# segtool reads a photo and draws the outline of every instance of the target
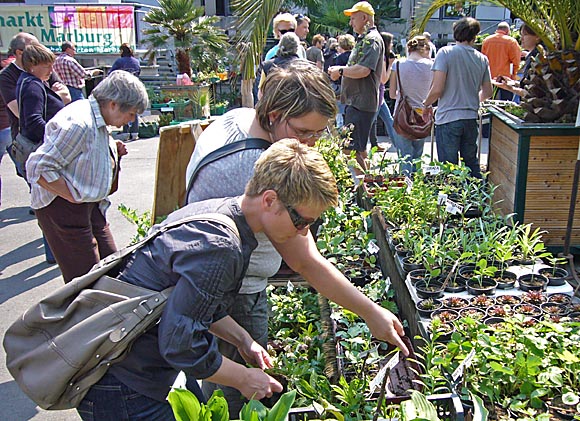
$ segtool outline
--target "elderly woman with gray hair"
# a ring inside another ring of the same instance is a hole
[[[259,84],[258,99],[262,97],[263,92],[262,89],[267,76],[272,69],[278,67],[286,67],[291,62],[300,58],[298,54],[298,51],[301,45],[299,37],[293,32],[286,32],[281,38],[278,45],[278,50],[275,57],[273,59],[267,60],[262,64],[262,70]]]
[[[120,166],[120,157],[128,153],[123,142],[112,141],[106,126],[122,126],[134,120],[136,114],[143,112],[148,105],[148,97],[144,86],[137,77],[123,71],[117,71],[112,73],[95,88],[89,98],[62,109],[46,125],[43,145],[31,155],[26,164],[28,179],[31,185],[31,207],[35,209],[38,222],[53,252],[63,275],[65,283],[85,273],[101,259],[117,250],[105,216],[106,210],[110,204],[108,197],[116,188]]]

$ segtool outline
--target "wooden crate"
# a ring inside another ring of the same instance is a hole
[[[204,129],[210,124],[212,120],[196,120],[174,126],[168,126],[160,128],[160,136],[156,167],[156,171],[152,220],[153,224],[159,218],[167,215],[185,204],[186,176],[186,170],[197,139]]]
[[[580,129],[572,125],[554,124],[519,124],[499,110],[491,109],[492,121],[488,162],[489,178],[492,183],[498,186],[494,196],[495,207],[504,215],[515,213],[515,220],[526,223],[533,223],[547,232],[542,237],[548,247],[559,248],[563,246],[566,232],[575,166],[580,142]],[[580,200],[577,200],[571,240],[571,245],[580,247]]]

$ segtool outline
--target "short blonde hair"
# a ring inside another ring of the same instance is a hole
[[[347,51],[351,51],[354,47],[356,42],[355,41],[355,37],[350,34],[346,34],[342,35],[338,35],[338,44],[343,50]]]
[[[279,35],[278,34],[278,27],[280,23],[284,22],[293,24],[294,29],[296,29],[297,25],[296,19],[295,18],[292,14],[288,13],[281,13],[274,17],[273,22],[273,33],[275,38],[278,39]]]
[[[25,71],[30,72],[31,68],[36,65],[43,64],[53,64],[55,60],[55,56],[53,52],[43,45],[35,42],[24,47],[23,51],[22,60],[22,64]]]
[[[256,162],[254,168],[254,173],[246,187],[245,194],[250,197],[256,197],[268,190],[275,190],[280,200],[287,205],[296,206],[305,205],[325,208],[337,205],[338,192],[335,178],[322,155],[316,150],[305,145],[294,139],[283,139],[270,146],[260,157]]]

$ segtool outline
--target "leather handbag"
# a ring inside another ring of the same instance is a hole
[[[42,142],[34,142],[22,134],[22,114],[20,110],[22,102],[22,92],[25,87],[25,83],[31,79],[29,78],[23,80],[19,94],[18,104],[19,106],[19,112],[21,117],[19,120],[19,132],[13,141],[11,147],[11,156],[16,163],[25,164],[30,154],[38,149]],[[43,118],[46,121],[47,98],[45,94]]]
[[[405,95],[401,84],[399,66],[399,61],[396,66],[399,94],[400,94],[400,98],[394,113],[394,128],[398,134],[408,139],[413,140],[422,139],[430,135],[433,122],[432,118],[425,122],[422,115],[410,104],[407,96]]]
[[[124,282],[109,275],[125,258],[155,237],[173,227],[196,220],[211,220],[228,227],[239,238],[238,230],[233,220],[225,215],[212,213],[192,216],[163,226],[158,226],[143,240],[103,259],[86,274],[75,279],[47,296],[34,305],[9,327],[4,338],[7,368],[25,394],[42,408],[56,410],[76,408],[91,387],[103,377],[110,365],[122,360],[135,339],[158,321],[173,287],[158,292]]]

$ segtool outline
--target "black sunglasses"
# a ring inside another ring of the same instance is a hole
[[[308,227],[313,224],[317,220],[310,218],[305,218],[300,215],[292,206],[288,205],[284,205],[289,215],[292,222],[296,229],[300,231]]]
[[[281,35],[285,34],[289,32],[295,32],[295,29],[293,28],[289,28],[291,29],[280,29],[279,31]]]

